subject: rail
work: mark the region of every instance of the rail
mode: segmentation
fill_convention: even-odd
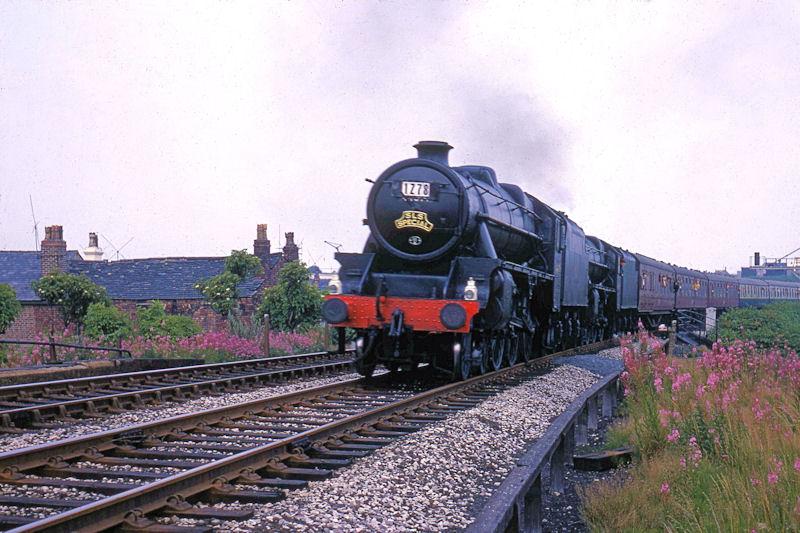
[[[73,348],[90,351],[103,351],[116,352],[121,355],[126,354],[128,358],[132,358],[132,355],[130,351],[122,348],[103,346],[92,346],[63,343],[52,341],[36,341],[5,339],[0,339],[0,344],[17,345],[31,345],[48,346],[51,359],[54,363],[56,359],[55,347]]]
[[[521,375],[549,363],[554,357],[598,347],[605,342],[553,354],[466,380],[415,393],[394,388],[386,379],[355,379],[205,411],[191,413],[27,448],[0,453],[0,480],[6,484],[81,488],[109,496],[87,501],[66,499],[57,506],[68,510],[43,518],[27,515],[0,517],[0,523],[20,527],[14,531],[95,531],[114,528],[168,531],[147,517],[153,513],[183,517],[245,519],[246,511],[193,506],[190,502],[238,501],[244,503],[262,503],[283,498],[282,489],[305,486],[304,480],[325,479],[331,471],[387,443],[387,439],[402,436],[454,413],[474,406],[496,393],[496,386],[513,386]],[[101,465],[138,465],[153,467],[166,464],[179,472],[126,471],[125,476],[145,480],[140,484],[105,480],[121,475],[105,466],[79,464],[85,460]],[[53,506],[53,498],[9,496],[19,507]],[[249,490],[252,484],[269,490]],[[102,475],[104,480],[88,480]]]
[[[581,395],[559,416],[552,422],[546,433],[531,446],[518,460],[516,465],[486,503],[477,518],[467,529],[467,533],[533,532],[538,533],[542,531],[542,473],[549,460],[550,466],[550,491],[564,493],[564,465],[571,463],[574,446],[587,444],[588,429],[596,429],[598,424],[598,398],[602,404],[602,416],[608,417],[612,416],[619,397],[619,372],[604,377]]]

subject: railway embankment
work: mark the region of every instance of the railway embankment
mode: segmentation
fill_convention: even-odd
[[[719,344],[691,359],[668,358],[656,340],[641,332],[639,344],[623,343],[622,352],[626,369],[622,379],[625,388],[621,419],[608,430],[608,448],[624,445],[635,447],[636,455],[632,466],[616,476],[590,484],[583,491],[583,514],[590,528],[601,530],[699,530],[774,531],[797,530],[800,525],[800,411],[797,392],[800,382],[800,359],[792,350],[759,348],[755,342],[736,341],[726,346]]]

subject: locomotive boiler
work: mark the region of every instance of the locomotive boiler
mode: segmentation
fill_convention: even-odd
[[[587,260],[587,240],[581,228],[562,213],[556,211],[511,183],[499,183],[494,170],[485,166],[450,166],[448,161],[449,143],[425,140],[416,145],[417,157],[393,164],[374,181],[367,201],[367,222],[371,232],[362,253],[336,253],[341,268],[323,305],[323,318],[332,325],[356,329],[356,369],[364,375],[371,375],[378,363],[392,370],[409,370],[424,362],[452,374],[455,379],[465,379],[473,372],[485,372],[544,351],[577,344],[587,338],[598,339],[610,333],[608,313],[616,307],[617,259],[609,260],[603,242],[596,261]]]

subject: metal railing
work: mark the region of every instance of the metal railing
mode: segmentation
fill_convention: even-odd
[[[551,424],[547,431],[517,461],[516,465],[486,503],[477,518],[467,529],[468,533],[532,532],[537,533],[542,531],[542,506],[543,488],[542,473],[549,461],[550,467],[550,490],[555,493],[564,493],[565,464],[571,464],[575,445],[583,445],[588,443],[588,429],[598,429],[598,402],[602,403],[602,417],[612,417],[619,401],[619,372],[604,377],[581,395],[558,417]]]
[[[50,363],[59,363],[57,356],[56,347],[77,349],[86,352],[94,352],[98,351],[109,352],[117,352],[121,358],[124,354],[128,358],[132,358],[132,353],[128,350],[116,347],[79,345],[73,344],[63,343],[52,341],[36,341],[7,339],[0,339],[0,344],[13,345],[24,345],[49,346]]]
[[[677,311],[678,330],[687,333],[694,335],[702,341],[706,341],[710,345],[711,342],[718,340],[718,331],[716,318],[710,318],[707,314],[707,310],[702,311],[686,310]],[[713,334],[713,340],[709,332]]]

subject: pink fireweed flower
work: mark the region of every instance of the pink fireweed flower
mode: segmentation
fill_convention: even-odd
[[[762,405],[759,398],[756,398],[752,407],[752,411],[757,420],[761,420],[768,413],[770,409],[770,405],[768,401],[764,401]]]
[[[796,458],[793,465],[796,472],[800,473],[800,458]]]
[[[672,443],[677,442],[677,441],[680,437],[680,435],[679,431],[675,428],[673,428],[669,435],[668,434],[666,438],[668,442]]]
[[[680,459],[680,463],[683,468],[686,468],[687,464],[686,458],[682,456]]]
[[[776,484],[778,482],[778,478],[779,476],[778,472],[772,471],[771,470],[768,474],[768,483],[772,485]]]
[[[657,392],[659,393],[663,392],[663,383],[661,378],[659,377],[658,377],[654,379],[654,386]]]
[[[678,375],[672,385],[672,391],[675,392],[680,390],[686,384],[691,383],[692,379],[691,378],[691,373],[687,373],[682,374]]]
[[[751,485],[755,487],[760,485],[761,483],[761,481],[759,479],[751,477],[750,479]]]
[[[665,482],[663,484],[662,482],[661,488],[660,490],[661,494],[669,494],[670,490],[670,486],[669,483]]]

